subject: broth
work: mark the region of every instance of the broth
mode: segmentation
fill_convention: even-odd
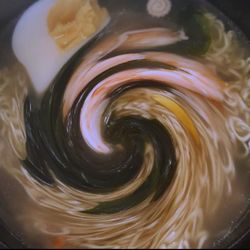
[[[0,41],[0,153],[1,157],[0,196],[3,204],[0,210],[0,218],[8,224],[11,231],[17,233],[29,247],[60,248],[195,248],[219,247],[230,235],[240,218],[249,208],[249,192],[248,187],[250,178],[249,157],[250,121],[250,70],[249,49],[246,38],[228,19],[204,1],[160,0],[129,0],[123,1],[109,0],[58,1],[42,0],[33,4],[26,12],[3,31]]]

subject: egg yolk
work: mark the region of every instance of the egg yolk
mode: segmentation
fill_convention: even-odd
[[[153,96],[153,98],[155,101],[168,109],[175,114],[182,124],[190,133],[198,146],[199,142],[200,144],[199,139],[198,131],[197,131],[193,122],[189,116],[184,110],[181,106],[180,106],[174,101],[165,97],[158,95]]]
[[[58,47],[64,50],[70,49],[75,47],[95,33],[100,27],[108,16],[106,9],[99,7],[97,0],[58,0],[56,4],[52,7],[48,15],[48,29],[49,33],[56,43]]]

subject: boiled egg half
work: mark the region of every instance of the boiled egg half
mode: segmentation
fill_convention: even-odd
[[[97,0],[39,0],[26,10],[19,20],[16,26],[13,34],[12,43],[13,50],[17,58],[27,71],[29,75],[35,90],[39,94],[44,93],[48,87],[65,63],[85,44],[95,35],[103,29],[108,23],[110,19],[109,15],[106,9],[99,6]]]

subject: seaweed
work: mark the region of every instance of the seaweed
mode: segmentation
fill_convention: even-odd
[[[211,35],[208,28],[208,22],[205,16],[205,13],[203,9],[193,5],[195,4],[191,2],[183,9],[179,10],[177,20],[178,25],[183,28],[189,40],[185,40],[167,47],[166,48],[167,51],[183,55],[194,56],[200,56],[205,54],[208,50],[210,46],[211,42]]]

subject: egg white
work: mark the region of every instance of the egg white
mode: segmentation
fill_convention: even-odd
[[[100,29],[88,39],[71,49],[65,51],[59,48],[49,33],[47,21],[48,15],[52,7],[56,4],[57,0],[39,0],[24,12],[17,24],[14,31],[12,39],[12,46],[14,53],[21,64],[23,64],[29,75],[35,90],[39,94],[44,93],[50,84],[63,66],[73,55],[77,51],[93,37]],[[102,29],[109,22],[108,18],[101,28]]]

